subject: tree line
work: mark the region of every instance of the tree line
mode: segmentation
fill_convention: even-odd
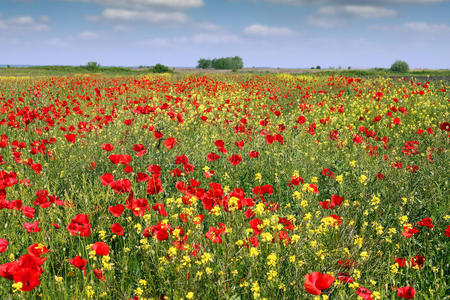
[[[217,69],[226,69],[235,70],[242,69],[243,67],[243,59],[238,56],[234,56],[236,57],[228,57],[209,59],[202,58],[198,60],[198,63],[197,68],[206,69],[210,68]]]

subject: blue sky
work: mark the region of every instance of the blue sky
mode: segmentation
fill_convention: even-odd
[[[162,64],[170,66],[195,66],[198,59],[237,55],[243,57],[245,67],[309,67],[319,65],[323,67],[388,67],[397,59],[406,60],[412,68],[450,68],[450,1],[445,0],[213,0],[0,0],[0,64],[65,65],[81,65],[94,60],[103,65],[117,65],[130,66]]]

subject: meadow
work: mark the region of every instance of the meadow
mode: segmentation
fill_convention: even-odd
[[[122,76],[83,74],[15,77],[12,73],[0,77],[0,278],[0,299],[404,299],[449,299],[450,196],[448,186],[450,128],[449,81],[380,76],[362,77],[326,73],[308,74],[126,74]]]

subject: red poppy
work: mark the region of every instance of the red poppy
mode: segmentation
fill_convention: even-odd
[[[432,228],[435,226],[432,223],[432,219],[430,218],[426,218],[422,219],[423,220],[417,222],[417,225],[420,226],[425,227]]]
[[[334,276],[327,274],[323,274],[319,272],[313,272],[305,275],[305,279],[304,286],[307,292],[314,295],[320,295],[322,291],[328,289],[332,284],[335,280]]]
[[[116,181],[113,181],[110,185],[111,189],[113,189],[115,193],[121,194],[122,193],[127,193],[131,192],[131,184],[130,180],[126,179],[120,179]]]
[[[2,253],[6,251],[9,244],[9,243],[6,239],[2,238],[0,238],[0,253]]]
[[[100,281],[105,281],[106,279],[101,269],[94,269],[93,271],[95,275],[99,280],[100,278]]]
[[[39,222],[37,219],[35,222],[31,223],[26,222],[23,226],[27,231],[27,233],[34,232],[40,232],[41,230],[42,229],[38,227],[39,223]]]
[[[50,250],[43,245],[38,243],[36,243],[28,247],[28,253],[31,255],[36,256],[40,256],[49,252]]]
[[[27,217],[31,219],[33,218],[35,213],[35,209],[25,205],[21,207],[21,210],[23,214]]]
[[[66,134],[68,135],[64,135],[67,141],[71,143],[75,143],[76,138],[77,134]]]
[[[207,156],[207,160],[209,161],[213,161],[217,160],[221,158],[221,156],[214,153],[208,153]]]
[[[450,226],[449,224],[445,231],[445,236],[450,237]]]
[[[163,143],[165,147],[170,150],[171,149],[174,147],[176,140],[175,138],[171,137],[167,139]]]
[[[413,299],[415,295],[416,292],[414,288],[410,286],[406,286],[397,289],[397,293],[398,297],[408,299]]]
[[[403,226],[403,230],[402,235],[406,237],[407,238],[409,238],[413,235],[419,233],[419,230],[416,228],[408,226]]]
[[[88,237],[91,233],[91,226],[90,221],[87,215],[85,214],[79,214],[73,218],[71,222],[68,226],[67,228],[70,233],[75,236],[79,235],[83,237]]]
[[[96,253],[96,255],[103,256],[104,256],[108,255],[110,251],[109,247],[106,243],[102,242],[97,242],[92,245],[92,251],[93,249]]]
[[[85,266],[87,262],[87,260],[77,255],[73,258],[69,260],[70,264],[71,264],[75,267],[83,271],[84,271],[84,275],[86,276],[86,273]]]
[[[103,144],[102,144],[101,148],[106,151],[108,151],[108,152],[113,150],[114,148],[115,147],[111,144],[107,143]]]
[[[424,257],[419,254],[417,255],[411,259],[412,266],[416,266],[420,268],[422,267],[426,259],[424,258],[426,257]]]
[[[372,296],[371,298],[372,292],[368,289],[363,287],[359,287],[356,291],[356,294],[360,297],[365,300],[373,300]]]
[[[123,212],[125,208],[122,204],[118,204],[115,206],[110,206],[108,209],[111,214],[115,217],[119,217]]]
[[[150,178],[147,184],[147,194],[153,195],[151,194],[157,194],[163,191],[161,187],[161,180],[158,178]]]
[[[143,144],[137,144],[135,145],[134,145],[132,149],[136,152],[138,152],[135,154],[139,157],[140,157],[146,154],[147,152],[147,151],[144,146]]]
[[[259,152],[255,151],[250,151],[248,154],[250,158],[257,158],[259,156]]]
[[[395,260],[398,265],[398,267],[405,267],[406,265],[406,260],[405,258],[401,258],[395,257]]]
[[[18,270],[14,273],[13,278],[14,282],[21,282],[22,284],[21,290],[24,291],[31,291],[37,286],[41,283],[39,278],[41,273],[35,270],[27,268],[18,268]]]
[[[257,218],[250,220],[249,223],[250,227],[253,229],[254,233],[254,235],[260,235],[262,230],[261,228],[263,223],[263,221]]]
[[[111,185],[111,184],[114,180],[114,176],[112,174],[108,173],[107,173],[102,176],[100,176],[101,183],[106,186]]]
[[[148,174],[144,173],[137,172],[139,173],[137,173],[136,182],[145,182],[150,179],[150,176]]]
[[[124,234],[124,230],[122,226],[118,223],[114,223],[116,224],[112,224],[110,230],[111,228],[111,232],[117,235],[122,236]]]

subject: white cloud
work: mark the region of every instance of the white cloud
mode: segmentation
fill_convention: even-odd
[[[431,24],[424,22],[412,22],[408,23],[402,24],[405,29],[417,32],[424,33],[433,33],[450,32],[450,26],[447,24]]]
[[[418,34],[416,33],[437,34],[446,34],[450,33],[450,25],[446,24],[435,24],[424,22],[408,22],[408,23],[389,25],[390,26],[384,25],[375,25],[369,28],[375,30],[389,32],[394,32],[398,33],[401,32],[402,34],[409,33]]]
[[[230,33],[217,33],[213,34],[205,33],[201,33],[199,34],[195,34],[191,36],[180,36],[171,38],[169,37],[159,37],[148,40],[139,41],[138,44],[141,46],[169,47],[178,47],[181,45],[190,45],[194,44],[203,46],[216,45],[225,45],[241,43],[242,39],[238,36]]]
[[[264,25],[258,24],[254,24],[245,28],[244,29],[244,33],[248,35],[263,36],[287,36],[292,35],[293,31],[291,29],[284,27],[272,27]]]
[[[394,10],[382,7],[361,5],[346,5],[344,6],[328,6],[322,7],[316,12],[320,16],[336,17],[359,18],[369,18],[392,17],[398,13]]]
[[[144,11],[133,10],[123,9],[108,8],[102,11],[101,16],[90,16],[86,18],[91,21],[96,21],[102,19],[112,21],[123,21],[127,22],[134,21],[142,21],[152,23],[184,23],[190,21],[190,18],[185,14],[181,12],[167,12],[146,10]]]
[[[7,19],[3,19],[0,15],[0,30],[11,32],[40,32],[47,31],[50,29],[46,22],[48,21],[48,17],[45,19],[36,20],[32,17],[28,16],[18,16]]]
[[[196,43],[203,44],[203,43],[214,44],[222,44],[237,43],[241,42],[241,38],[239,36],[232,34],[197,34],[192,37],[192,41]]]
[[[276,4],[293,5],[299,5],[322,4],[345,5],[351,4],[366,5],[392,4],[428,4],[444,2],[449,0],[318,0],[314,1],[308,0],[266,0],[264,1]]]
[[[202,7],[204,4],[203,0],[72,0],[70,1],[85,2],[92,3],[108,7],[134,8],[149,8],[158,7],[174,9],[179,10],[195,8]]]
[[[398,14],[395,10],[377,6],[361,5],[345,5],[341,6],[326,6],[319,8],[315,14],[308,17],[307,22],[311,25],[318,27],[325,28],[330,28],[342,26],[346,25],[349,20],[357,19],[383,18],[396,16]]]

